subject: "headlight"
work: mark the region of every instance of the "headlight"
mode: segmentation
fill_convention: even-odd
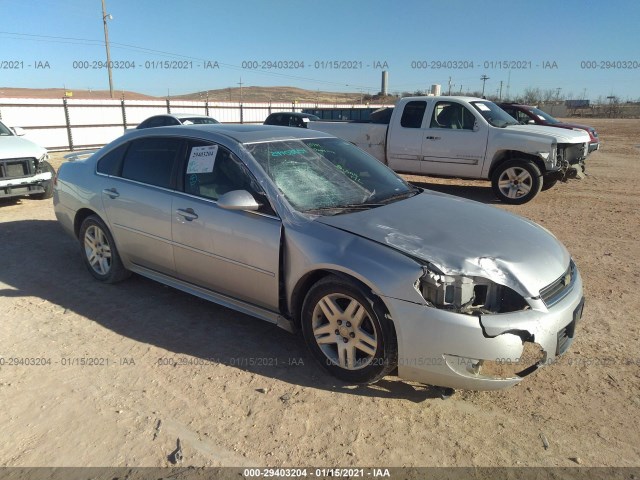
[[[557,162],[557,143],[554,142],[552,145],[551,152],[550,151],[549,161],[551,165],[551,169],[555,167]]]
[[[478,314],[504,313],[522,310],[530,307],[523,297],[510,288],[481,277],[470,277],[459,275],[443,275],[427,270],[420,280],[420,293],[429,304],[434,307],[471,315]]]

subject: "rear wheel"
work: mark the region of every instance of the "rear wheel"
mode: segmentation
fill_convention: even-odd
[[[534,198],[541,190],[542,186],[542,181],[540,169],[532,161],[517,159],[513,159],[500,164],[494,171],[491,178],[493,191],[497,198],[505,203],[512,204],[523,204],[528,202]]]
[[[123,280],[129,276],[130,272],[124,268],[111,233],[102,220],[97,215],[91,215],[84,220],[81,226],[79,234],[79,240],[82,257],[86,267],[95,278],[105,283],[116,283]]]
[[[338,378],[347,382],[365,384],[375,382],[394,370],[397,364],[397,341],[394,328],[391,321],[387,319],[379,299],[354,282],[330,275],[313,286],[306,296],[302,310],[302,329],[305,340],[312,354],[329,373]]]

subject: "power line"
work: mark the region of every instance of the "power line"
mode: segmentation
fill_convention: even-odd
[[[245,71],[250,71],[254,73],[276,77],[310,81],[318,84],[346,86],[354,88],[369,89],[376,88],[368,85],[346,84],[342,82],[337,82],[324,80],[269,71],[265,69],[247,69],[237,65],[218,62],[218,65],[234,70]],[[12,35],[20,37],[28,37],[35,41],[45,41],[50,42],[105,47],[105,42],[101,40],[45,35],[29,34],[14,32],[0,31],[0,36],[5,35]],[[110,45],[115,48],[138,51],[163,56],[193,60],[206,62],[210,60],[205,58],[180,54],[128,44],[116,42],[110,42]]]

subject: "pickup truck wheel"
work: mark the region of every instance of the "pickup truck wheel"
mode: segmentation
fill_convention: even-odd
[[[394,370],[397,364],[397,339],[391,320],[387,319],[379,299],[351,281],[330,275],[321,280],[312,287],[306,296],[302,309],[302,333],[312,354],[331,375],[350,383],[365,384],[375,382]]]
[[[556,185],[559,180],[556,178],[552,178],[544,175],[543,179],[542,186],[541,190],[544,191],[548,190],[552,188]]]
[[[131,273],[124,268],[111,233],[102,220],[97,215],[91,215],[84,220],[81,226],[79,234],[79,240],[82,257],[85,264],[89,271],[96,279],[105,283],[116,283],[128,277]]]
[[[542,181],[540,169],[532,162],[525,160],[516,159],[506,161],[497,167],[493,173],[491,178],[493,191],[497,198],[505,203],[512,204],[524,204],[531,200],[541,191],[542,185]]]
[[[30,195],[31,197],[42,200],[44,199],[48,199],[53,197],[53,181],[55,174],[55,170],[52,165],[45,161],[43,161],[41,169],[44,172],[51,172],[52,178],[43,182],[42,182],[45,192],[41,193]]]

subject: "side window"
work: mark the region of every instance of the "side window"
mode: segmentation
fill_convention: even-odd
[[[181,123],[179,121],[172,117],[167,116],[163,118],[161,125],[162,126],[169,126],[180,125]]]
[[[422,123],[424,115],[426,108],[426,101],[409,101],[406,105],[402,114],[401,121],[401,126],[405,128],[421,128]]]
[[[97,168],[98,173],[113,176],[120,176],[120,171],[124,154],[126,151],[129,144],[127,143],[112,150],[105,155],[98,161]]]
[[[527,124],[532,118],[526,113],[521,111],[517,111],[516,114],[516,119],[519,123],[523,124]]]
[[[236,190],[245,190],[252,194],[258,203],[262,205],[260,212],[274,214],[266,196],[244,164],[237,157],[224,147],[214,144],[193,141],[188,144],[187,153],[186,172],[184,178],[184,192],[205,198],[215,200],[226,193]]]
[[[430,128],[459,129],[468,130],[472,130],[475,122],[475,116],[466,108],[462,105],[454,102],[438,102],[434,109],[430,124]]]
[[[171,181],[175,163],[181,148],[182,140],[174,138],[153,137],[135,140],[131,143],[123,162],[122,171],[122,177],[128,179],[137,181],[151,185],[167,188],[171,188]]]
[[[517,120],[517,115],[514,110],[513,108],[507,107],[501,107],[502,109],[512,117]]]
[[[163,125],[163,117],[161,116],[155,116],[157,117],[153,117],[149,118],[141,123],[138,127],[139,128],[151,128],[161,126]]]

